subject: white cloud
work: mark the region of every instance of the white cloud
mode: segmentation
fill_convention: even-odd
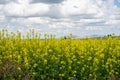
[[[68,22],[55,22],[54,24],[54,22],[48,25],[50,26],[48,27],[53,28],[58,28],[56,29],[63,28],[71,28],[75,27],[75,24],[71,22],[70,23]]]
[[[98,22],[104,21],[104,19],[80,19],[80,22],[85,23]]]
[[[49,10],[49,6],[45,4],[41,3],[33,4],[18,4],[14,2],[10,2],[12,3],[9,3],[5,5],[4,6],[3,10],[6,15],[9,16],[27,16],[38,15],[42,15],[46,14]]]
[[[28,4],[33,0],[17,0],[18,3],[23,4]]]
[[[4,21],[6,18],[4,15],[0,15],[0,21]]]
[[[98,31],[99,30],[100,31],[104,29],[100,26],[89,26],[84,29],[90,31],[90,30],[93,31]]]
[[[41,2],[39,3],[43,2],[41,3],[52,4],[58,4],[62,2],[63,1],[65,0],[33,0],[30,2],[34,3],[38,3]]]
[[[105,0],[107,1],[99,0],[64,0],[61,4],[61,0],[57,1],[57,3],[53,1],[54,2],[39,0],[41,1],[35,0],[35,3],[33,3],[29,0],[19,0],[16,2],[11,2],[1,5],[0,6],[0,20],[6,21],[6,23],[3,23],[9,25],[9,29],[14,31],[15,30],[23,28],[22,29],[24,33],[24,29],[34,28],[38,31],[42,32],[43,33],[54,33],[58,35],[65,35],[71,32],[79,36],[87,34],[102,34],[106,33],[105,34],[115,31],[118,33],[120,32],[118,30],[120,29],[119,25],[120,21],[120,8],[116,7],[113,3],[113,0]],[[49,4],[49,3],[53,3],[54,4]],[[10,26],[13,26],[12,29]],[[44,3],[41,3],[39,2],[43,2]],[[21,26],[23,27],[20,27]],[[98,31],[100,32],[97,32]]]
[[[62,12],[65,16],[75,15],[86,14],[94,14],[98,13],[98,9],[99,10],[97,7],[99,6],[96,6],[96,5],[91,2],[93,1],[87,0],[77,0],[71,1],[73,0],[67,0],[66,2],[65,0],[61,6],[61,10]]]
[[[13,18],[11,21],[11,22],[16,23],[23,24],[24,26],[28,24],[31,25],[40,24],[38,25],[42,24],[46,24],[50,23],[50,18],[47,18],[43,17],[45,18],[39,17],[31,17],[29,18],[16,18],[18,19]]]
[[[0,5],[0,11],[2,9],[3,5]]]

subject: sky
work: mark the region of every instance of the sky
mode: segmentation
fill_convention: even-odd
[[[100,36],[107,35],[113,33],[117,34],[115,35],[120,35],[120,25],[119,27],[120,21],[120,0],[0,0],[0,30],[3,29],[7,29],[11,32],[16,32],[18,29],[22,33],[24,34],[31,29],[33,29],[37,32],[38,32],[42,34],[54,34],[58,37],[63,36],[65,36],[71,33],[75,36],[81,37],[85,37],[86,35],[91,36]]]

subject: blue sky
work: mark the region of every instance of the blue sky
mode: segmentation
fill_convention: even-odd
[[[120,0],[114,0],[115,5],[118,7],[120,7]]]
[[[0,0],[0,29],[7,29],[10,31],[17,32],[15,31],[19,30],[24,34],[31,29],[35,29],[35,31],[40,33],[43,34],[47,33],[48,34],[55,34],[59,37],[60,36],[64,36],[69,34],[70,33],[74,34],[72,35],[83,37],[87,35],[90,36],[105,35],[109,34],[114,33],[117,35],[120,35],[120,25],[119,27],[120,21],[120,0]]]

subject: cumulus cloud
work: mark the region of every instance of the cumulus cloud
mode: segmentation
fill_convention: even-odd
[[[49,11],[49,6],[45,4],[41,3],[35,4],[25,4],[22,2],[24,4],[18,4],[14,2],[11,2],[11,3],[4,5],[3,10],[4,14],[6,14],[8,16],[24,16],[22,17],[26,16],[30,16],[39,15],[43,15]]]
[[[4,21],[6,19],[4,15],[0,15],[0,21]]]
[[[49,9],[48,13],[45,15],[52,18],[59,18],[63,17],[63,16],[60,10],[61,6],[60,8],[60,4],[54,4],[50,6]]]
[[[10,0],[0,0],[0,20],[4,22],[0,22],[1,25],[5,24],[7,24],[7,28],[11,30],[15,30],[20,29],[24,32],[24,28],[26,30],[30,28],[34,28],[36,31],[44,33],[53,33],[59,35],[65,35],[71,33],[72,33],[75,35],[81,36],[89,34],[89,35],[98,34],[105,34],[115,32],[120,34],[118,30],[120,30],[119,24],[120,22],[120,9],[118,5],[120,5],[118,3],[116,4],[114,0]]]
[[[18,2],[20,4],[28,4],[33,0],[18,0],[15,2]]]
[[[12,1],[16,1],[14,0],[0,0],[0,4],[4,4],[8,3]]]
[[[87,0],[77,0],[71,1],[73,0],[67,0],[66,2],[65,0],[61,6],[61,12],[66,16],[76,15],[85,14],[83,15],[88,14],[95,14],[99,12],[99,9],[96,9],[99,7],[95,5],[91,2],[93,1]]]
[[[32,3],[38,3],[41,2],[39,3],[43,2],[41,3],[53,4],[60,3],[64,1],[65,0],[32,0]]]

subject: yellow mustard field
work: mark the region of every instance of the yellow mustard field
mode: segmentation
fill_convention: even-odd
[[[120,39],[116,37],[115,38],[111,37],[109,37],[105,39],[102,38],[98,39],[88,39],[90,38],[82,39],[72,39],[72,35],[68,36],[66,39],[62,38],[56,39],[55,36],[51,35],[44,35],[45,39],[40,39],[40,35],[39,34],[34,32],[35,31],[31,31],[24,36],[23,37],[19,31],[15,34],[14,33],[10,33],[9,34],[7,30],[1,30],[0,33],[0,80],[120,80]]]

